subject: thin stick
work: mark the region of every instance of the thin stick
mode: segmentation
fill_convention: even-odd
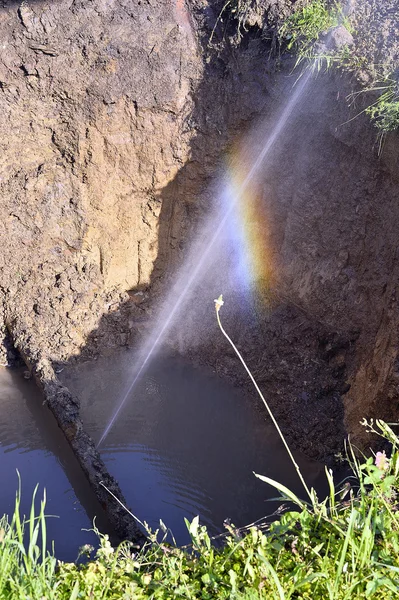
[[[215,302],[216,315],[219,327],[222,333],[228,341],[234,350],[243,365],[251,380],[256,390],[263,402],[273,423],[275,426],[294,466],[305,490],[312,503],[314,502],[313,496],[306,483],[290,449],[280,428],[271,410],[253,376],[246,364],[240,353],[231,339],[224,329],[221,322],[219,312],[222,305],[224,304],[222,294]]]
[[[100,485],[118,502],[121,507],[125,509],[128,514],[131,515],[148,533],[148,529],[143,522],[128,509],[117,497],[103,482],[104,481],[100,481],[99,484]]]

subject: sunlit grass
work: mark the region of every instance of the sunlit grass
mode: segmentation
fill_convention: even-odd
[[[181,549],[166,542],[167,530],[162,523],[159,532],[152,532],[147,547],[136,553],[126,542],[114,551],[105,537],[101,537],[101,546],[95,561],[84,565],[60,564],[58,575],[57,598],[99,598],[135,598],[228,599],[233,598],[335,600],[372,598],[377,599],[395,599],[399,593],[399,535],[397,497],[399,465],[398,440],[391,427],[380,421],[368,425],[393,445],[390,458],[383,455],[359,460],[352,447],[348,445],[348,458],[354,474],[336,491],[331,471],[325,470],[331,490],[328,497],[314,505],[300,501],[298,509],[285,512],[272,523],[240,530],[228,525],[223,545],[216,547],[205,527],[200,525],[198,518],[187,524],[191,538],[191,545]],[[281,499],[292,504],[293,495]]]
[[[378,420],[363,423],[373,435],[381,437],[381,448],[389,448],[388,454],[383,450],[367,458],[347,443],[347,459],[352,474],[337,486],[331,470],[325,469],[329,492],[326,498],[318,499],[313,489],[309,490],[293,457],[293,462],[304,485],[305,499],[300,498],[281,484],[261,475],[256,475],[267,484],[276,487],[282,503],[272,522],[266,519],[240,529],[226,522],[225,531],[215,539],[210,537],[205,526],[200,525],[198,516],[186,524],[192,542],[185,547],[177,547],[169,531],[161,520],[158,531],[151,531],[145,523],[148,540],[142,549],[127,541],[114,549],[107,537],[98,532],[100,546],[93,559],[84,564],[57,562],[53,552],[47,550],[45,495],[41,502],[39,512],[35,513],[35,490],[29,517],[20,517],[20,489],[16,495],[15,510],[10,522],[5,515],[0,521],[0,599],[45,600],[107,599],[112,600],[178,599],[303,600],[392,600],[399,597],[399,439],[392,426]],[[222,331],[234,348],[234,344],[221,324],[219,311],[224,302],[221,297],[216,301],[216,313]],[[263,397],[241,354],[235,350],[259,394]],[[290,455],[290,450],[276,421],[277,427]]]
[[[348,459],[354,474],[336,490],[331,471],[325,470],[331,491],[328,497],[315,503],[298,500],[297,509],[284,511],[271,523],[263,523],[240,529],[227,524],[223,544],[215,543],[197,517],[187,524],[192,544],[182,549],[168,542],[168,530],[161,522],[159,532],[148,531],[148,543],[139,552],[131,543],[125,542],[115,549],[106,537],[99,534],[100,546],[93,560],[85,564],[57,562],[53,554],[46,551],[45,499],[41,502],[40,511],[35,515],[34,502],[28,519],[20,517],[20,493],[16,498],[15,512],[10,522],[5,516],[0,520],[0,599],[114,599],[192,599],[231,598],[336,600],[373,598],[390,600],[399,597],[399,516],[397,502],[399,483],[398,438],[391,427],[380,421],[366,425],[391,445],[390,456],[380,453],[367,459],[359,458],[352,447],[348,445]],[[278,487],[283,503],[296,503],[295,496]]]
[[[56,598],[56,560],[52,554],[47,551],[46,518],[44,513],[46,501],[45,494],[40,504],[40,509],[37,515],[35,511],[35,502],[38,486],[34,490],[29,517],[21,517],[20,506],[21,495],[19,486],[16,496],[14,512],[11,521],[4,515],[0,520],[0,598],[18,598],[22,600],[49,598]]]

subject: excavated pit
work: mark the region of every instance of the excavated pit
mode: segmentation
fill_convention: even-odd
[[[248,35],[242,44],[212,53],[204,47],[217,12],[213,2],[176,3],[172,11],[167,1],[151,2],[144,6],[123,0],[86,2],[61,0],[57,2],[6,3],[0,11],[0,30],[8,50],[0,59],[1,202],[1,251],[2,364],[13,363],[10,338],[36,377],[48,403],[103,505],[107,506],[121,537],[138,535],[137,531],[99,482],[103,481],[121,498],[121,492],[109,475],[82,423],[76,398],[59,382],[56,371],[122,347],[134,347],[150,328],[152,312],[168,289],[169,276],[183,262],[193,236],[213,202],[210,185],[223,163],[225,153],[259,118],[272,126],[278,108],[292,92],[291,61],[276,73],[268,44],[256,35]],[[398,237],[399,209],[397,160],[399,145],[396,133],[389,135],[382,156],[376,156],[375,133],[363,114],[354,120],[344,98],[351,89],[349,79],[328,75],[313,81],[266,167],[260,191],[268,216],[268,235],[278,279],[269,305],[256,311],[256,319],[239,308],[226,313],[226,325],[245,356],[289,440],[311,459],[332,461],[348,434],[361,447],[368,443],[359,422],[364,416],[396,420],[398,413]],[[195,328],[195,344],[183,343],[184,353],[194,361],[212,365],[219,374],[250,390],[231,353],[212,324]]]

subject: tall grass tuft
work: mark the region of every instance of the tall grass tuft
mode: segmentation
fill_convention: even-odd
[[[45,492],[40,503],[40,509],[37,515],[35,509],[35,503],[38,487],[36,486],[33,495],[29,518],[21,515],[21,485],[19,477],[19,487],[16,495],[14,513],[10,522],[5,514],[0,520],[0,598],[18,598],[22,600],[38,600],[55,598],[55,584],[56,560],[54,556],[47,551],[46,521],[45,512],[46,499]]]
[[[159,599],[284,600],[393,600],[399,597],[399,532],[397,498],[399,486],[399,467],[398,438],[391,427],[381,421],[365,423],[371,430],[390,442],[392,448],[389,458],[382,451],[367,459],[358,457],[348,444],[348,459],[354,473],[339,489],[335,489],[332,473],[326,469],[330,494],[314,508],[310,503],[281,514],[273,523],[261,523],[240,529],[228,524],[223,546],[215,545],[204,526],[200,525],[198,517],[187,525],[191,540],[191,545],[180,549],[163,541],[150,543],[141,551],[135,552],[127,542],[113,550],[106,537],[101,536],[101,547],[94,562],[83,565],[61,564],[58,575],[57,598],[134,599]]]
[[[160,521],[161,539],[147,527],[149,542],[141,549],[126,541],[114,549],[107,537],[99,533],[100,545],[94,560],[84,564],[55,562],[54,553],[46,551],[45,495],[41,503],[39,513],[35,513],[35,489],[29,518],[20,518],[20,486],[16,495],[15,510],[10,523],[6,516],[0,520],[0,600],[179,600],[364,600],[393,600],[399,598],[399,439],[393,426],[378,420],[362,423],[372,433],[381,437],[383,450],[367,458],[347,443],[347,458],[352,474],[336,488],[331,470],[325,469],[329,490],[327,497],[321,500],[303,483],[311,502],[304,502],[288,489],[277,482],[261,476],[263,480],[277,488],[285,499],[296,505],[296,510],[281,509],[273,522],[262,520],[242,528],[226,523],[226,531],[217,538],[224,538],[224,545],[215,543],[197,517],[190,522],[186,521],[191,543],[183,549],[167,542],[168,528]],[[222,326],[219,313],[223,301],[221,297],[215,301],[219,325],[235,349],[260,395],[264,399],[245,362]],[[289,447],[282,436],[290,456]]]

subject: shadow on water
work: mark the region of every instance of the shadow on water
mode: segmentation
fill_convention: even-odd
[[[223,532],[223,521],[228,517],[236,526],[243,526],[272,514],[281,503],[269,501],[278,495],[276,491],[255,478],[253,471],[266,475],[279,481],[304,496],[296,473],[288,457],[281,448],[281,443],[274,429],[254,408],[252,399],[215,375],[209,368],[194,368],[187,360],[165,355],[156,357],[140,379],[125,409],[101,448],[102,456],[111,473],[117,478],[126,497],[139,518],[146,521],[154,529],[158,526],[160,518],[170,527],[178,544],[188,543],[189,538],[184,522],[184,517],[191,519],[197,514],[213,535]],[[118,396],[123,389],[124,374],[132,359],[132,352],[120,352],[111,357],[100,359],[96,362],[82,364],[62,375],[64,383],[82,399],[81,414],[86,428],[94,440],[98,440],[108,413],[110,399]],[[322,495],[326,490],[323,467],[297,452],[297,458],[310,485],[314,485]]]
[[[199,513],[214,533],[219,533],[225,518],[230,516],[239,526],[270,513],[276,508],[264,501],[268,496],[265,485],[255,479],[251,471],[257,471],[298,489],[292,479],[295,475],[262,411],[254,408],[253,398],[238,392],[209,373],[200,373],[185,363],[168,358],[155,362],[138,383],[135,393],[101,449],[111,473],[117,477],[134,512],[154,526],[160,517],[172,527],[178,539],[184,541],[183,516],[191,517]],[[168,285],[168,276],[184,260],[191,235],[191,224],[200,222],[213,202],[212,192],[205,190],[223,161],[222,153],[257,115],[270,116],[273,103],[268,88],[273,76],[269,71],[267,45],[249,46],[241,59],[228,47],[223,55],[212,55],[205,65],[204,77],[195,94],[195,108],[186,125],[197,132],[191,143],[191,159],[181,169],[173,181],[162,190],[158,238],[158,252],[149,286],[155,294],[161,295]],[[293,317],[288,310],[276,314],[257,335],[269,340],[270,354],[265,356],[264,341],[257,347],[262,349],[261,361],[278,373],[270,390],[270,400],[282,418],[283,428],[287,429],[299,447],[328,446],[329,438],[342,440],[344,436],[342,403],[338,387],[346,375],[342,372],[333,386],[318,394],[316,382],[313,396],[303,390],[303,365],[297,360],[302,354],[306,358],[307,380],[312,381],[329,370],[327,360],[317,369],[313,365],[319,358],[318,340],[327,329],[318,325],[311,329],[311,319],[298,310]],[[120,354],[106,362],[78,365],[76,373],[65,364],[65,382],[83,398],[82,414],[87,431],[98,440],[126,383],[134,356],[128,351],[122,359]],[[84,360],[106,348],[118,345],[121,332],[128,334],[147,313],[132,301],[127,302],[116,311],[103,316],[98,327],[90,336],[80,358]],[[216,292],[210,288],[206,291],[210,299],[209,320],[214,324],[201,323],[194,328],[213,363],[216,355],[212,343],[217,334],[212,303]],[[270,188],[271,208],[276,216],[275,245],[283,244],[286,211],[273,195],[273,179]],[[302,457],[302,464],[314,481],[318,481],[320,466]],[[67,460],[64,467],[76,490],[83,490],[73,467]],[[49,450],[59,457],[59,438],[55,437]],[[233,315],[231,319],[234,334],[240,335],[239,320]],[[301,379],[292,376],[294,360]],[[75,491],[85,507],[85,492]],[[307,349],[310,337],[316,341],[316,348]],[[258,349],[249,343],[249,352],[255,357]],[[281,315],[289,325],[287,331],[279,321]],[[272,376],[267,372],[262,381],[271,381]],[[143,292],[142,285],[130,293]],[[214,280],[211,285],[218,289],[219,282]],[[255,71],[253,61],[260,67]],[[235,361],[232,370],[238,370]]]
[[[98,542],[95,534],[82,530],[92,528],[94,516],[100,531],[107,532],[112,531],[106,518],[77,462],[69,445],[59,429],[53,416],[43,402],[41,395],[34,382],[23,378],[23,370],[0,369],[0,399],[2,418],[0,429],[0,453],[1,459],[0,472],[2,480],[9,483],[1,486],[0,499],[0,513],[11,515],[14,507],[15,493],[18,484],[16,469],[21,474],[22,493],[21,514],[29,515],[33,490],[36,484],[40,484],[38,499],[42,497],[44,487],[46,490],[46,514],[53,516],[47,520],[48,540],[55,540],[56,557],[62,560],[76,560],[79,546],[89,543],[96,546]]]

